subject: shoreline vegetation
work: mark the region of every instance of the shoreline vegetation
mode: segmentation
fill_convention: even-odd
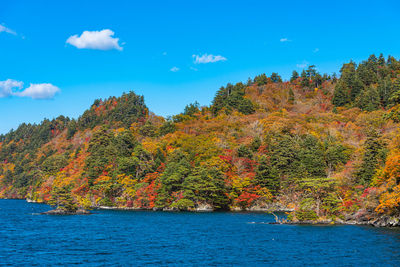
[[[358,64],[353,61],[343,64],[339,74],[320,74],[315,66],[309,66],[300,73],[294,70],[291,79],[284,82],[278,73],[263,74],[236,84],[229,84],[219,88],[210,106],[200,106],[197,102],[187,105],[182,113],[166,118],[153,114],[146,106],[143,97],[131,92],[106,99],[99,99],[77,119],[60,116],[52,120],[45,119],[39,124],[22,124],[15,130],[0,136],[0,198],[17,198],[50,204],[57,211],[73,213],[93,207],[175,211],[255,211],[272,212],[284,209],[288,214],[288,223],[332,223],[369,224],[377,226],[398,226],[400,216],[400,61],[391,56],[371,56]]]

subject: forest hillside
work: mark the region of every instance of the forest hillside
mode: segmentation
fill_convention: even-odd
[[[63,191],[76,205],[84,208],[106,206],[137,209],[192,210],[291,210],[290,219],[304,221],[311,220],[344,219],[350,216],[360,217],[399,216],[400,209],[400,62],[393,57],[371,55],[367,60],[357,63],[351,61],[342,65],[339,76],[319,73],[315,66],[310,66],[299,74],[294,70],[290,81],[283,81],[277,73],[258,75],[244,83],[228,84],[218,90],[210,106],[200,106],[197,102],[187,105],[181,114],[166,118],[153,114],[146,106],[143,97],[130,92],[118,97],[98,100],[76,120],[62,116],[36,124],[24,124],[0,137],[0,198],[25,198],[39,202],[53,203]]]

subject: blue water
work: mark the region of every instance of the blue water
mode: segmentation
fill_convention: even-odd
[[[259,266],[264,265],[287,266],[321,265],[344,266],[400,266],[400,231],[396,229],[384,229],[360,226],[315,226],[271,225],[265,223],[273,221],[273,217],[262,213],[184,213],[121,211],[94,211],[94,214],[86,216],[58,216],[38,215],[38,213],[49,210],[49,206],[41,204],[27,203],[21,200],[0,200],[0,265],[64,265],[81,264],[91,266],[115,265],[119,266],[134,265],[138,266],[151,265],[238,266]]]

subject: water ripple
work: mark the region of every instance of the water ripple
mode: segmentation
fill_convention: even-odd
[[[13,200],[0,200],[0,265],[29,266],[53,265],[57,266],[74,265],[97,266],[111,265],[122,266],[164,265],[177,266],[219,266],[223,265],[258,266],[263,265],[286,266],[318,266],[322,265],[345,266],[375,265],[380,266],[400,266],[400,229],[383,229],[361,226],[317,226],[275,225],[268,224],[274,220],[273,216],[261,213],[177,213],[132,211],[98,210],[91,216],[36,216],[50,208],[45,205]]]

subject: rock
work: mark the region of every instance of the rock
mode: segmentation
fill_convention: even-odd
[[[201,205],[197,205],[199,206],[195,208],[195,211],[200,212],[212,212],[214,210],[211,205],[207,204],[199,204]]]
[[[335,221],[335,223],[342,224],[346,223],[341,219],[339,218],[336,218]]]
[[[163,211],[178,211],[180,210],[176,207],[166,207],[161,210]]]
[[[75,213],[78,215],[86,215],[91,214],[91,212],[87,210],[83,209],[78,209]]]
[[[47,215],[86,215],[91,214],[91,212],[83,209],[79,209],[75,211],[68,211],[59,209],[56,209],[45,212],[44,212],[40,214]]]
[[[91,208],[95,209],[108,210],[128,210],[139,211],[144,210],[148,210],[150,209],[135,207],[126,207],[110,206],[92,206]]]
[[[118,207],[110,206],[99,206],[96,208],[107,210],[114,210],[118,209]]]
[[[354,218],[355,218],[357,222],[363,223],[367,223],[368,222],[373,218],[372,214],[368,211],[364,209],[360,209],[354,214]]]
[[[395,226],[399,226],[400,219],[397,217],[391,217],[388,223],[390,224],[388,225],[393,227]]]
[[[368,225],[371,225],[377,227],[391,227],[400,226],[400,217],[398,216],[380,215],[377,214],[372,210],[361,209],[356,212],[352,214],[346,214],[344,224]]]
[[[383,215],[383,216],[376,218],[375,219],[370,221],[369,224],[370,224],[377,227],[393,227],[400,226],[400,218],[395,216]]]
[[[291,209],[279,203],[264,203],[262,202],[252,206],[247,210],[251,211],[262,212],[260,211],[275,212],[290,212],[294,210],[295,209]]]

